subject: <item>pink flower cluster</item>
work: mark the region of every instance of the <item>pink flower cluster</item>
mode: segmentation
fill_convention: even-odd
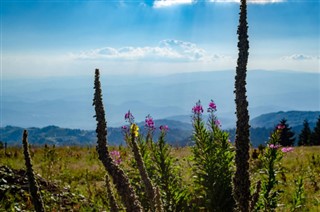
[[[293,151],[295,149],[292,147],[285,147],[280,150],[285,153]]]
[[[216,119],[214,122],[214,123],[217,127],[221,127],[221,123],[220,120]]]
[[[125,115],[125,120],[129,122],[129,123],[133,123],[134,121],[134,117],[130,111],[130,109]]]
[[[277,127],[278,130],[281,130],[285,128],[285,126],[281,124],[280,123]]]
[[[114,162],[118,165],[122,162],[120,154],[120,152],[116,150],[114,150],[110,152],[110,155]]]
[[[155,128],[155,124],[153,118],[149,115],[148,115],[145,120],[145,125],[148,129],[149,127],[149,130],[154,130]]]
[[[215,112],[217,109],[217,107],[213,100],[211,100],[211,103],[210,101],[209,106],[207,110],[209,112]]]
[[[199,100],[193,108],[192,107],[192,112],[195,114],[199,115],[203,113],[203,111],[204,111],[202,106]]]
[[[277,149],[281,146],[279,145],[269,144],[269,146],[268,144],[269,148],[273,149]]]
[[[169,129],[170,128],[166,125],[162,125],[158,128],[162,131],[168,131]]]

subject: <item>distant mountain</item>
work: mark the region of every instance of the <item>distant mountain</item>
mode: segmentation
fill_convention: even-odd
[[[112,127],[120,127],[124,122],[124,114],[130,109],[138,122],[143,121],[145,116],[150,114],[156,119],[165,119],[176,116],[185,116],[185,122],[190,123],[190,115],[192,106],[200,99],[205,108],[212,98],[218,106],[217,114],[225,129],[235,127],[234,79],[235,71],[216,71],[214,72],[204,72],[186,73],[163,76],[119,76],[101,75],[101,81],[108,125]],[[92,106],[94,75],[90,76],[22,79],[2,79],[1,120],[2,126],[8,125],[26,127],[31,126],[40,127],[55,125],[65,128],[75,128],[91,130],[95,129],[94,110]],[[320,110],[320,74],[288,71],[273,71],[253,70],[248,72],[247,86],[250,118],[256,117],[262,114],[283,110]]]
[[[309,120],[311,129],[313,129],[320,114],[320,112],[302,111],[290,111],[286,112],[269,113],[259,116],[251,120],[251,126],[250,137],[252,145],[256,147],[260,144],[265,144],[268,140],[271,133],[276,125],[282,118],[286,118],[290,126],[295,133],[297,138],[303,126],[303,122],[306,118]],[[46,144],[59,146],[72,145],[78,145],[82,146],[91,145],[95,145],[96,141],[96,133],[92,130],[86,130],[62,128],[55,126],[48,126],[43,128],[28,128],[29,134],[29,140],[32,145],[42,145]],[[181,146],[192,145],[192,133],[191,116],[174,116],[170,118],[178,120],[163,119],[155,120],[157,128],[162,125],[168,125],[169,129],[166,139],[169,144],[176,146]],[[2,138],[2,142],[6,142],[10,145],[21,145],[21,141],[23,128],[19,127],[7,126],[0,129],[0,133]],[[108,127],[108,140],[110,145],[116,145],[125,144],[121,127]],[[143,122],[139,122],[140,133],[144,135],[147,133]],[[230,139],[234,142],[235,136],[235,128],[226,130],[230,133]],[[157,129],[154,134],[154,140],[157,140],[160,131]]]
[[[268,128],[272,128],[276,126],[280,121],[280,120],[285,118],[288,122],[291,127],[294,127],[302,125],[304,120],[308,120],[311,125],[314,125],[317,121],[317,120],[320,115],[320,111],[289,111],[285,112],[281,111],[277,112],[265,114],[259,116],[251,120],[250,123],[253,128],[262,127]]]
[[[52,145],[60,146],[75,145],[80,146],[95,145],[97,140],[96,137],[96,132],[93,130],[86,130],[74,129],[62,128],[55,126],[46,126],[48,127],[40,128],[33,127],[31,128],[27,128],[29,134],[28,138],[31,145],[41,146],[45,144]],[[177,121],[167,120],[155,120],[156,126],[164,125],[168,125],[169,129],[166,139],[171,145],[178,146],[182,146],[189,145],[191,141],[190,138],[192,134],[191,125]],[[0,131],[2,142],[6,142],[10,145],[21,145],[22,135],[24,128],[11,126],[7,126],[0,129]],[[123,133],[120,127],[115,128],[111,127],[108,130],[108,141],[110,145],[116,145],[125,144],[125,141],[123,139]],[[140,126],[140,133],[146,135],[146,130],[142,122],[137,124]],[[154,134],[155,141],[159,135],[159,130],[157,129]]]

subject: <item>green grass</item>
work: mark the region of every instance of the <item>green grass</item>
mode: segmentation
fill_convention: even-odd
[[[85,196],[88,200],[97,205],[98,210],[107,206],[105,201],[106,193],[104,185],[104,179],[105,172],[104,168],[98,159],[97,153],[94,147],[58,147],[38,148],[30,147],[35,172],[45,178],[57,184],[61,187],[70,187],[72,192]],[[282,160],[283,174],[279,173],[280,187],[283,191],[281,195],[280,204],[277,211],[290,211],[292,198],[296,188],[294,180],[301,176],[303,177],[306,203],[299,211],[320,211],[320,146],[316,147],[303,147],[295,148],[293,152],[286,153]],[[193,190],[192,185],[192,176],[190,159],[191,151],[189,146],[184,148],[173,148],[172,155],[177,158],[181,167],[184,183],[190,186],[190,190]],[[5,156],[4,149],[0,150],[0,165],[6,165],[14,169],[25,169],[22,148],[12,147],[6,151],[11,153],[10,157]],[[256,159],[251,159],[251,180],[253,185],[259,178],[259,161]],[[128,161],[133,159],[131,153],[127,149],[122,147],[120,150],[123,163],[120,165],[124,170],[128,170]],[[17,201],[13,199],[9,201]]]

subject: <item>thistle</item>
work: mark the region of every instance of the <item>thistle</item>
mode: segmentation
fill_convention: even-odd
[[[99,69],[95,69],[95,78],[94,87],[95,91],[94,95],[93,104],[95,107],[97,126],[96,130],[97,136],[97,151],[100,159],[106,170],[112,178],[114,184],[118,192],[122,199],[124,205],[127,211],[138,212],[142,211],[141,205],[133,188],[130,183],[128,178],[124,172],[119,166],[115,164],[109,153],[107,146],[107,128],[106,124],[104,106],[103,106],[101,89]]]
[[[41,212],[45,211],[43,202],[41,196],[40,191],[39,193],[39,188],[36,181],[32,166],[32,161],[30,156],[28,140],[28,134],[27,130],[24,130],[22,143],[23,143],[24,154],[25,160],[26,170],[28,178],[29,185],[29,189],[32,199],[33,204],[36,211],[37,212]]]
[[[250,129],[249,121],[248,104],[246,94],[246,78],[247,66],[249,51],[248,53],[249,45],[248,36],[247,29],[248,31],[247,20],[247,9],[246,0],[241,0],[239,24],[237,33],[238,35],[238,47],[239,51],[237,63],[235,82],[235,93],[236,113],[237,117],[236,130],[236,137],[235,141],[236,147],[236,154],[235,158],[236,168],[236,172],[233,179],[234,185],[234,191],[233,191],[236,202],[237,211],[245,212],[249,211],[250,186],[249,171],[249,142],[250,144],[249,135],[249,127]]]

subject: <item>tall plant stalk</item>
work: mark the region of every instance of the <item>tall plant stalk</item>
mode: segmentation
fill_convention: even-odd
[[[236,147],[236,154],[235,158],[236,168],[236,172],[233,180],[234,184],[234,196],[236,203],[237,211],[245,212],[249,211],[250,188],[249,169],[249,135],[249,129],[250,127],[249,122],[248,103],[246,93],[246,80],[247,66],[249,51],[248,53],[249,45],[248,37],[247,14],[247,5],[246,0],[241,0],[240,9],[240,13],[239,24],[237,33],[238,35],[238,51],[239,49],[237,64],[235,80],[235,93],[236,113],[237,117],[236,130],[236,137],[235,141]]]
[[[23,143],[24,154],[25,160],[26,170],[28,178],[29,185],[29,189],[34,207],[36,212],[43,212],[45,211],[43,202],[41,196],[40,191],[39,193],[39,188],[37,184],[33,170],[32,163],[29,150],[28,138],[28,134],[27,130],[24,130],[22,143]]]
[[[105,118],[105,113],[103,104],[102,100],[102,96],[99,69],[95,69],[95,78],[94,87],[95,91],[94,95],[93,104],[95,107],[97,126],[96,130],[97,136],[97,151],[100,159],[106,170],[110,175],[117,190],[122,199],[124,205],[127,211],[134,212],[139,211],[137,212],[143,211],[141,204],[133,188],[130,183],[128,178],[122,169],[114,163],[109,153],[107,145],[107,124]]]

